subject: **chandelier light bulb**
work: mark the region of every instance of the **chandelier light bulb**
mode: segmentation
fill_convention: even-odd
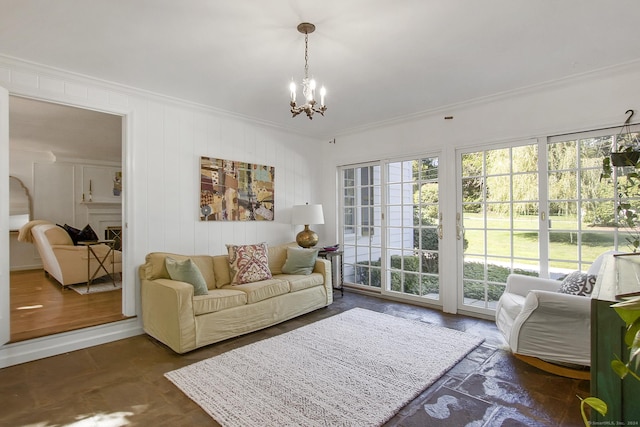
[[[320,104],[322,108],[325,105],[325,101],[326,89],[323,85],[320,90],[321,101]]]
[[[296,85],[294,81],[292,80],[289,87],[290,89],[291,98],[291,102],[295,103],[296,99]]]

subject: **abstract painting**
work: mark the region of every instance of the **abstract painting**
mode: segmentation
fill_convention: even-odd
[[[275,172],[273,167],[250,163],[206,157],[202,156],[200,161],[201,179],[201,184],[199,214],[202,221],[274,221],[274,178]]]

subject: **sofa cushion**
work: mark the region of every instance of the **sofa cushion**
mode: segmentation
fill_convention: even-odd
[[[208,291],[206,282],[199,269],[193,261],[193,260],[189,258],[185,260],[178,261],[170,257],[166,257],[165,262],[167,270],[171,279],[191,284],[194,288],[194,296],[208,295]]]
[[[235,285],[255,282],[268,279],[272,277],[268,264],[267,249],[267,243],[263,243],[250,245],[235,245],[227,244],[231,276],[231,284]]]
[[[287,256],[287,247],[291,244],[281,244],[283,245],[269,246],[268,249],[268,264],[272,275],[282,274],[282,268],[286,260]],[[294,245],[298,245],[294,243]]]
[[[160,252],[155,252],[147,255],[145,265],[144,278],[148,280],[154,280],[160,278],[170,279],[171,278],[166,268],[165,262],[165,258],[169,256],[174,259],[179,261],[191,258],[197,266],[206,282],[209,290],[216,288],[216,279],[214,275],[214,270],[212,257],[207,255],[199,255],[189,256]]]
[[[312,273],[318,254],[318,250],[314,249],[309,249],[289,247],[287,249],[287,257],[281,271],[286,274],[299,275],[308,275]]]
[[[193,304],[194,314],[198,315],[215,312],[234,307],[245,305],[247,302],[247,294],[239,290],[231,289],[216,289],[209,291],[208,295],[195,297],[193,299]]]
[[[285,280],[289,283],[290,288],[290,292],[294,292],[305,289],[323,285],[324,281],[323,275],[319,273],[312,273],[309,275],[281,275],[275,276],[275,278]]]
[[[580,271],[575,271],[566,276],[563,280],[559,290],[557,291],[560,293],[577,295],[582,296],[590,296],[596,283],[597,276],[588,274]]]
[[[250,304],[254,303],[284,294],[289,293],[290,289],[289,284],[286,280],[270,279],[257,282],[248,283],[237,285],[227,285],[222,287],[222,289],[228,289],[239,290],[245,292],[247,296],[247,303]]]
[[[81,230],[68,225],[67,223],[62,226],[58,225],[63,228],[69,235],[72,240],[74,245],[78,245],[78,242],[85,241],[98,241],[99,239],[97,235],[90,225],[88,224]]]
[[[231,280],[230,268],[228,255],[217,255],[213,257],[213,267],[215,275],[216,285],[217,288],[221,288],[222,286],[230,284]]]

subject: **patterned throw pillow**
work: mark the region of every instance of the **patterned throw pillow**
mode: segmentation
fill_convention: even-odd
[[[232,276],[230,284],[235,285],[254,282],[271,278],[272,276],[268,266],[267,243],[263,243],[251,245],[231,245],[227,244],[230,268]]]
[[[590,275],[576,270],[565,277],[558,292],[568,294],[583,296],[589,296],[592,292],[596,282],[597,277],[594,275]]]

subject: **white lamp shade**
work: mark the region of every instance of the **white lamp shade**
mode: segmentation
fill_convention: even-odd
[[[292,224],[299,225],[324,224],[324,219],[322,205],[320,204],[314,204],[312,205],[307,204],[303,205],[297,205],[293,206],[292,211]]]

